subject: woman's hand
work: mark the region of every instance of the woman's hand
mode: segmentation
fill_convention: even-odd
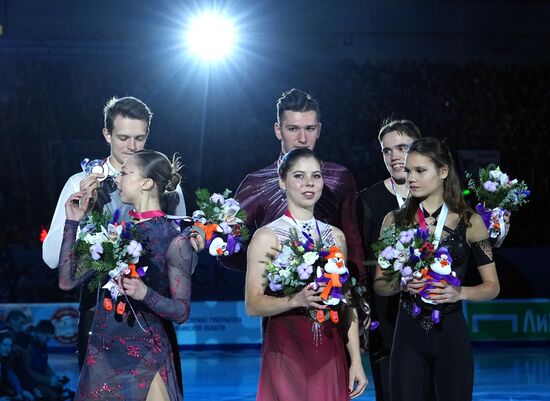
[[[321,304],[322,300],[320,295],[326,286],[325,282],[318,285],[314,283],[310,283],[303,288],[300,292],[294,295],[291,299],[295,304],[296,307],[301,307],[319,309],[326,309],[327,305]]]
[[[462,299],[461,295],[462,287],[456,287],[443,282],[432,282],[431,285],[437,288],[429,290],[430,295],[429,299],[437,303],[454,303],[459,301]]]
[[[192,246],[193,250],[197,253],[201,252],[205,247],[205,241],[203,237],[197,232],[193,231],[189,236],[190,245]]]
[[[92,204],[93,197],[85,192],[81,191],[71,195],[65,204],[66,220],[81,221],[84,217],[90,208]]]
[[[368,381],[361,362],[360,360],[351,364],[349,370],[349,393],[351,399],[358,397],[365,391]]]
[[[147,287],[140,278],[136,278],[121,276],[118,280],[119,286],[123,291],[127,295],[136,300],[141,301],[144,299],[147,293]]]
[[[97,199],[97,190],[101,187],[101,183],[100,179],[103,179],[104,175],[96,173],[91,173],[81,180],[80,185],[80,191],[86,194],[91,197],[92,201],[92,206]]]
[[[409,281],[405,287],[405,291],[407,291],[414,294],[418,294],[421,289],[426,286],[427,282],[428,281],[424,278],[418,279],[414,278],[410,281]]]

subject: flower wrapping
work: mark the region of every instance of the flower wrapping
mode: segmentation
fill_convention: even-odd
[[[210,255],[218,257],[231,255],[240,251],[244,242],[248,240],[249,236],[248,230],[244,223],[246,220],[246,212],[240,208],[240,204],[234,199],[229,197],[231,191],[226,189],[223,194],[215,193],[211,195],[207,189],[203,188],[199,188],[196,192],[198,209],[193,212],[192,216],[193,226],[193,230],[199,232],[204,239]]]
[[[516,179],[512,179],[497,166],[493,164],[491,164],[485,168],[480,168],[477,179],[468,172],[466,174],[468,181],[468,187],[475,192],[476,196],[480,203],[476,207],[476,211],[482,218],[489,232],[490,238],[505,237],[505,232],[504,215],[509,211],[515,211],[528,202],[528,198],[531,193],[524,181],[519,181]]]

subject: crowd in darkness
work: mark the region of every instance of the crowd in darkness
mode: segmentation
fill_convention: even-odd
[[[381,121],[390,116],[409,119],[418,124],[424,136],[445,137],[452,150],[498,150],[501,167],[512,176],[525,180],[534,192],[531,204],[515,215],[507,246],[549,246],[538,221],[545,213],[542,195],[550,191],[549,164],[550,64],[504,64],[395,61],[357,63],[349,60],[289,77],[283,72],[271,71],[249,76],[245,82],[228,83],[225,89],[218,88],[212,79],[205,113],[202,98],[184,93],[170,94],[175,82],[153,80],[145,67],[125,65],[98,66],[63,62],[28,63],[0,61],[3,78],[0,82],[0,131],[3,142],[0,152],[3,162],[0,171],[0,302],[48,302],[72,299],[69,295],[56,290],[56,272],[48,270],[40,259],[40,231],[49,224],[58,194],[66,178],[75,173],[90,141],[101,145],[102,106],[110,96],[134,95],[148,103],[155,114],[149,145],[168,153],[178,150],[187,166],[184,191],[191,209],[194,189],[200,184],[214,190],[235,189],[246,173],[269,164],[279,155],[272,128],[275,117],[275,99],[285,90],[295,87],[311,92],[321,104],[323,128],[317,151],[321,158],[343,164],[353,172],[359,189],[386,177],[376,137]],[[202,157],[200,149],[200,132],[205,135]],[[80,139],[86,146],[76,146]]]

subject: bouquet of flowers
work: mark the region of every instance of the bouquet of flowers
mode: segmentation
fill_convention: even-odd
[[[384,230],[378,242],[372,245],[377,258],[378,264],[381,268],[385,279],[395,287],[399,286],[404,287],[414,278],[418,279],[425,278],[427,283],[420,291],[420,297],[424,303],[435,304],[430,298],[429,291],[435,287],[431,283],[442,281],[455,286],[459,286],[460,282],[452,268],[452,257],[446,247],[435,248],[434,239],[428,228],[417,228],[401,229],[393,225]],[[437,324],[440,320],[440,312],[435,307],[432,312],[432,320]],[[421,307],[414,303],[412,315],[417,316],[421,311]]]
[[[241,248],[241,244],[249,239],[248,228],[243,224],[246,219],[246,213],[240,207],[239,202],[232,198],[229,198],[231,191],[226,189],[223,194],[215,193],[211,195],[207,189],[199,188],[196,192],[198,209],[192,213],[193,229],[200,232],[205,241],[211,255],[214,256],[226,256],[239,252]]]
[[[505,235],[503,215],[508,211],[516,211],[523,205],[528,202],[528,197],[531,193],[524,181],[519,181],[516,179],[510,180],[509,176],[500,170],[498,166],[492,164],[485,168],[480,168],[477,181],[469,172],[465,173],[468,180],[468,187],[475,192],[480,203],[476,207],[477,212],[481,215],[487,228],[492,238]]]
[[[80,231],[75,246],[75,254],[79,261],[98,273],[90,281],[88,285],[91,290],[95,289],[109,277],[109,281],[103,286],[108,292],[103,304],[107,310],[112,310],[112,303],[110,299],[116,300],[119,295],[115,282],[117,278],[124,274],[129,274],[134,277],[144,277],[147,267],[137,267],[136,265],[143,253],[142,245],[136,239],[134,224],[127,222],[118,223],[119,213],[118,209],[114,215],[104,214],[94,211],[87,217],[84,226]],[[121,314],[124,310],[124,303],[118,303],[117,313]]]
[[[346,294],[355,281],[350,276],[344,261],[344,256],[338,247],[334,246],[327,249],[319,242],[314,242],[312,238],[305,234],[306,240],[300,240],[297,230],[292,230],[289,240],[285,241],[280,252],[276,255],[269,255],[270,261],[267,266],[266,275],[269,287],[274,292],[280,292],[286,296],[291,296],[299,292],[307,285],[317,289],[320,283],[327,283],[321,295],[324,304],[329,306],[327,315],[324,310],[310,311],[311,316],[317,323],[322,323],[329,317],[332,322],[337,323],[339,319],[336,307],[342,302],[347,304]]]

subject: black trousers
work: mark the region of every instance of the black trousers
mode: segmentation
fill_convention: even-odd
[[[461,310],[444,315],[440,323],[428,330],[423,329],[418,321],[405,310],[401,308],[399,312],[390,362],[390,380],[392,401],[424,401],[431,398],[443,401],[471,401],[473,389],[473,358],[466,323]]]

